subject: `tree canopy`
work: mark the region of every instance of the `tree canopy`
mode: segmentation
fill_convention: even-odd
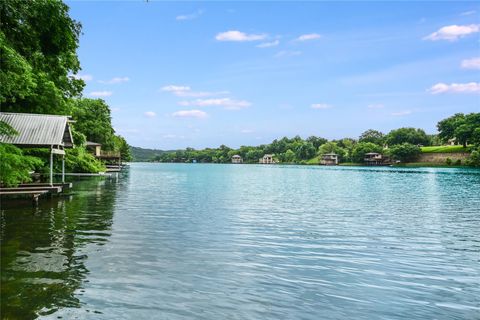
[[[69,75],[76,74],[80,69],[80,65],[76,51],[78,47],[78,43],[81,25],[68,15],[68,7],[59,0],[34,0],[30,1],[16,0],[0,1],[0,48],[2,56],[0,70],[0,101],[3,111],[58,114],[67,114],[71,97],[79,96],[85,83]]]
[[[379,145],[383,145],[385,136],[382,132],[376,130],[370,129],[361,134],[359,138],[359,142],[368,142],[373,143]]]
[[[391,130],[385,138],[385,142],[390,146],[399,144],[408,143],[415,145],[421,145],[426,146],[430,145],[430,140],[428,136],[424,130],[410,127],[402,128]]]
[[[465,147],[470,143],[475,145],[480,139],[480,113],[471,113],[466,115],[462,113],[458,113],[439,122],[437,126],[439,133],[439,138],[445,142],[450,139],[454,139]]]

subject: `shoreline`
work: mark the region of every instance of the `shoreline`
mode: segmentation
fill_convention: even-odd
[[[480,169],[475,167],[466,165],[449,165],[438,163],[418,162],[398,164],[384,165],[377,165],[375,166],[358,163],[341,163],[337,165],[324,165],[308,163],[279,163],[273,164],[247,163],[236,164],[232,163],[196,162],[198,163],[184,162],[165,162],[143,161],[139,161],[130,163],[140,163],[163,164],[203,164],[226,165],[263,165],[267,166],[276,165],[286,165],[309,166],[334,167],[377,167],[414,168],[424,167],[437,168],[455,168],[476,169]]]

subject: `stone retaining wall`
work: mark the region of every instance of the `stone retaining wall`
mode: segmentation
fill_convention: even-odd
[[[422,153],[416,162],[442,163],[445,164],[447,159],[448,158],[452,160],[452,162],[454,162],[458,160],[461,160],[463,164],[470,155],[470,153]]]

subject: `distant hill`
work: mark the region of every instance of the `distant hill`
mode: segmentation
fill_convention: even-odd
[[[151,160],[158,155],[160,155],[164,153],[171,152],[169,151],[160,150],[154,149],[149,149],[131,146],[131,150],[134,162],[140,162],[149,161]]]

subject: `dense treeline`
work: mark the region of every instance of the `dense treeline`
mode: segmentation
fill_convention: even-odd
[[[85,172],[97,172],[104,169],[104,164],[95,158],[86,151],[85,142],[89,140],[101,143],[104,150],[120,152],[123,159],[130,160],[131,156],[129,147],[124,138],[116,134],[112,127],[109,107],[103,100],[80,98],[85,85],[84,81],[74,76],[80,71],[80,63],[76,51],[78,47],[81,24],[70,17],[68,13],[68,6],[58,0],[5,0],[0,2],[0,97],[1,111],[6,112],[71,115],[76,122],[73,126],[75,149],[67,150],[66,161],[67,170]],[[46,170],[48,150],[34,149],[30,150],[20,149],[13,146],[0,145],[0,159],[2,163],[0,180],[8,184],[28,180],[28,171],[33,170],[41,172]],[[4,134],[16,134],[4,123],[0,123],[0,131]]]
[[[362,133],[358,139],[347,138],[329,141],[323,138],[314,136],[304,139],[298,136],[291,138],[284,137],[269,144],[254,146],[242,146],[236,150],[223,145],[218,148],[208,148],[201,150],[196,150],[192,148],[181,150],[166,152],[156,156],[150,160],[161,162],[189,162],[212,163],[230,163],[233,155],[240,155],[245,163],[257,163],[264,154],[273,154],[276,161],[281,163],[318,164],[320,156],[332,152],[338,154],[341,162],[362,163],[366,153],[372,152],[383,153],[395,160],[406,162],[414,161],[421,153],[421,146],[439,145],[453,139],[466,147],[468,144],[474,146],[470,161],[471,165],[478,165],[478,151],[474,148],[480,146],[480,113],[463,114],[459,113],[438,123],[439,135],[427,135],[424,130],[413,128],[400,128],[391,131],[387,134],[371,129]]]

